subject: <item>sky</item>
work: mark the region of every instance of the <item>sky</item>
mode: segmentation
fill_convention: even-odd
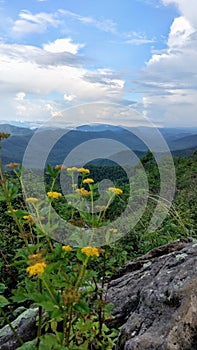
[[[53,118],[61,118],[64,110],[74,109],[78,106],[103,102],[107,104],[115,104],[134,109],[157,126],[172,127],[186,127],[197,126],[197,13],[196,0],[101,0],[97,1],[87,0],[0,0],[0,78],[1,122],[20,122],[25,125],[36,126]],[[119,125],[123,122],[124,116],[117,113],[112,122]],[[77,113],[72,113],[72,117],[76,126],[83,121],[77,118]],[[88,116],[90,123],[94,121],[94,106]]]

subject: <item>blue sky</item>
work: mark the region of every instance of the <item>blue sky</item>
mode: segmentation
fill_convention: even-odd
[[[196,126],[197,88],[196,80],[197,74],[197,13],[196,0],[187,0],[102,0],[98,1],[86,0],[27,0],[0,0],[0,77],[1,121],[16,121],[32,125],[37,125],[48,120],[52,117],[61,116],[62,111],[82,104],[98,102],[115,103],[121,106],[130,106],[142,114],[156,125],[163,126]],[[116,115],[114,123],[121,124],[123,120],[121,116]],[[93,113],[89,113],[86,122],[94,122]],[[75,115],[72,119],[76,125],[80,122]]]

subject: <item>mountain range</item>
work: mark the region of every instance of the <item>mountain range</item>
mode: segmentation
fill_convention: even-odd
[[[50,140],[54,140],[54,145],[49,153],[46,162],[54,165],[63,163],[65,158],[71,153],[71,157],[74,157],[76,163],[84,163],[83,160],[87,163],[89,161],[88,157],[88,153],[96,158],[103,158],[98,155],[109,155],[111,159],[117,162],[123,161],[127,162],[127,155],[132,152],[138,157],[144,156],[149,149],[143,140],[144,136],[148,140],[154,138],[154,128],[138,127],[127,129],[123,127],[103,124],[83,125],[71,130],[67,130],[55,128],[47,129],[32,129],[6,124],[0,124],[0,131],[10,133],[10,137],[2,142],[2,158],[3,164],[14,162],[22,162],[24,153],[32,137],[36,137],[36,145],[31,162],[31,167],[38,167],[36,159],[42,156],[45,152],[44,148],[50,143]],[[193,153],[197,148],[197,128],[159,128],[158,130],[165,140],[172,154],[178,156],[187,156]]]

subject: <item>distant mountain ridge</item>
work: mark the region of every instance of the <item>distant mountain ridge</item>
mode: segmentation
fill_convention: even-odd
[[[148,148],[144,142],[135,135],[136,128],[125,128],[120,126],[116,126],[104,124],[88,125],[83,125],[69,131],[62,129],[46,129],[42,128],[33,130],[25,127],[20,127],[8,124],[0,124],[0,131],[10,133],[10,137],[2,142],[3,144],[2,154],[3,164],[14,162],[22,162],[24,153],[32,136],[38,131],[40,136],[40,143],[37,144],[37,152],[38,156],[42,154],[42,149],[44,146],[44,140],[52,139],[56,139],[56,135],[63,135],[55,144],[48,156],[47,162],[53,165],[64,162],[66,155],[81,144],[91,140],[104,139],[109,139],[114,140],[124,145],[133,151],[139,157],[144,155],[148,150]],[[197,147],[197,128],[160,128],[158,129],[166,141],[172,153],[177,156],[186,156],[191,154]],[[122,158],[124,153],[117,147],[117,151],[115,148],[110,150],[110,153],[116,161]],[[139,127],[138,130],[143,135],[144,133],[151,138],[153,133],[153,128]],[[100,151],[102,154],[102,147],[105,148],[105,143],[102,143]],[[85,155],[82,151],[80,156],[82,160]],[[114,143],[114,147],[116,147],[116,143]],[[34,160],[32,160],[33,165]]]
[[[26,127],[21,127],[9,124],[0,124],[0,131],[7,133],[10,133],[12,135],[18,135],[33,134],[34,131],[31,131],[33,130]]]

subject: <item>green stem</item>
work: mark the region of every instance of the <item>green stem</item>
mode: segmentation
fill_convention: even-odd
[[[64,334],[66,336],[65,343],[66,347],[69,347],[70,339],[71,328],[72,326],[73,306],[72,303],[69,307],[68,312],[68,318],[66,318],[66,320],[68,319],[68,325],[69,326],[65,327]],[[64,344],[64,337],[63,339],[63,346]]]
[[[105,217],[106,211],[109,207],[112,201],[112,199],[116,196],[112,194],[109,199],[107,205],[105,207],[104,211],[103,211],[101,216],[100,216],[99,220]]]
[[[2,313],[5,320],[8,324],[10,328],[21,345],[25,344],[24,343],[22,339],[18,334],[15,329],[12,325],[5,313],[2,308],[0,308],[1,312]]]
[[[84,261],[80,271],[79,273],[74,287],[75,287],[75,290],[77,290],[80,283],[83,277],[86,270],[87,265],[88,263],[89,257],[87,256],[85,261]]]
[[[45,279],[42,279],[43,283],[52,299],[59,308],[62,309],[62,308],[57,298],[56,297],[55,293],[54,292],[51,287],[52,286],[49,286]]]
[[[39,338],[41,335],[42,319],[42,315],[43,311],[42,306],[39,306],[38,322],[38,324],[37,337]],[[39,279],[38,282],[38,289],[41,294],[42,292],[42,280]]]
[[[0,158],[0,176],[2,183],[3,190],[5,195],[5,199],[7,204],[8,210],[13,211],[12,203],[11,202],[8,191],[7,185],[7,181],[5,176],[4,173],[2,165],[2,161]],[[28,249],[28,241],[25,236],[24,233],[23,228],[18,218],[14,212],[13,213],[13,218],[18,228],[20,233],[24,240],[26,246]]]

